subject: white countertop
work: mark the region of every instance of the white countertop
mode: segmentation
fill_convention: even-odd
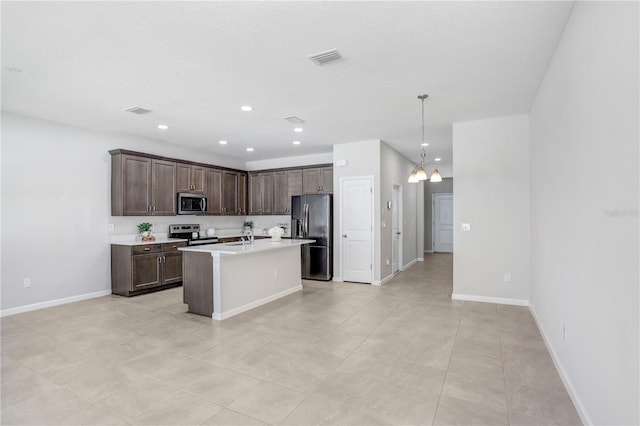
[[[229,254],[227,255],[246,254],[262,251],[278,249],[294,246],[298,246],[315,242],[315,240],[301,239],[283,239],[279,242],[275,242],[270,239],[263,239],[259,240],[255,240],[253,244],[245,242],[244,246],[239,242],[212,244],[178,248],[182,251],[208,253],[212,255]]]
[[[189,241],[186,239],[168,238],[166,233],[162,234],[154,234],[157,240],[153,241],[141,241],[137,239],[138,235],[137,234],[127,235],[115,235],[110,238],[110,243],[114,245],[134,246],[139,245],[157,244],[168,243],[184,242]]]

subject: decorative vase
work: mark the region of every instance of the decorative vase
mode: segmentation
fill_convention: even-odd
[[[154,235],[152,235],[151,231],[145,231],[140,234],[141,240],[142,241],[144,242],[155,241],[156,239]]]

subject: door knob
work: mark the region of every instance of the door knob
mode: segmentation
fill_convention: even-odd
[[[397,235],[401,235],[401,232],[397,232]]]
[[[343,234],[342,236],[343,238],[347,238],[347,234]]]

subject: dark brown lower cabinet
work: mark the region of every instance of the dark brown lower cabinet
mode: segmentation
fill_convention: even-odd
[[[112,293],[124,296],[131,296],[174,286],[182,282],[182,254],[177,248],[186,246],[186,241],[176,243],[148,244],[132,246],[111,244],[111,269]]]

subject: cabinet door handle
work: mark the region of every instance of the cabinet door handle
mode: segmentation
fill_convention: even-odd
[[[162,256],[163,262],[164,263],[166,263],[166,256]]]
[[[143,249],[145,250],[143,251],[150,251],[150,248],[148,247]]]
[[[149,205],[147,210],[149,211],[147,212],[151,212],[151,210],[152,206],[150,205]]]

